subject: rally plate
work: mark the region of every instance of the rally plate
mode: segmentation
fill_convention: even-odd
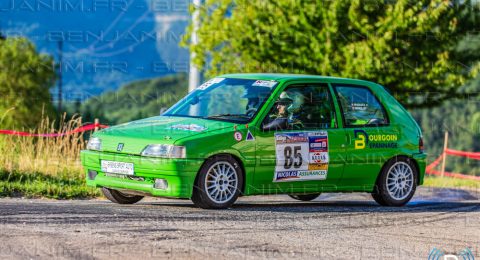
[[[112,173],[128,175],[134,175],[134,165],[133,163],[119,162],[113,161],[101,160],[101,168],[103,172],[108,173]]]

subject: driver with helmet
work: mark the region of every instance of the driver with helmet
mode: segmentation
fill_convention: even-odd
[[[299,93],[289,93],[285,91],[281,93],[279,98],[276,103],[276,111],[269,115],[270,121],[262,128],[271,130],[278,129],[276,130],[302,128],[303,124],[299,117],[303,103],[303,96]]]

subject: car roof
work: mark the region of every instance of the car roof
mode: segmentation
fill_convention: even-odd
[[[358,84],[379,85],[373,82],[363,80],[346,78],[327,76],[316,75],[298,74],[269,73],[240,73],[236,74],[225,74],[218,77],[229,78],[249,79],[264,80],[286,81],[293,80],[321,80],[336,81],[340,81],[346,83],[352,83],[352,84],[356,83]]]

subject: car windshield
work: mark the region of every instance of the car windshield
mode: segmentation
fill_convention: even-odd
[[[165,116],[177,116],[210,119],[240,123],[247,123],[253,118],[269,96],[278,82],[274,81],[227,78],[215,78],[206,82],[190,93],[184,98],[174,105],[163,114]]]

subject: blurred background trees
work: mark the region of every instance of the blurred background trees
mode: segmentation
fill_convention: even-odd
[[[20,129],[23,127],[29,128],[37,127],[42,119],[42,115],[52,117],[55,112],[51,100],[51,96],[49,90],[53,85],[56,78],[54,61],[51,56],[44,54],[39,54],[33,44],[25,38],[4,38],[0,40],[0,94],[2,101],[0,104],[0,124],[2,129]]]
[[[327,1],[276,0],[272,1],[228,0],[210,0],[205,6],[197,7],[200,13],[201,25],[198,31],[199,44],[189,44],[190,49],[196,53],[195,63],[200,67],[205,67],[207,75],[211,76],[231,72],[272,72],[299,73],[336,76],[369,80],[380,83],[392,91],[401,102],[410,107],[439,105],[442,101],[458,96],[458,89],[475,75],[478,69],[477,60],[460,48],[455,48],[471,33],[477,33],[479,28],[480,14],[478,7],[470,1],[425,0],[419,1],[402,0],[392,1],[375,0]],[[428,95],[428,98],[411,98],[412,94]],[[184,42],[188,44],[191,29]]]
[[[204,6],[198,6],[202,24],[198,32],[199,44],[190,45],[191,27],[184,40],[184,44],[197,54],[194,62],[204,70],[206,78],[232,72],[273,72],[300,73],[357,78],[374,81],[389,88],[400,101],[407,106],[422,127],[424,134],[425,146],[431,161],[442,151],[444,131],[450,131],[450,148],[480,152],[480,78],[475,76],[480,58],[480,18],[479,1],[451,0],[395,0],[391,1],[369,0],[322,1],[282,0],[253,1],[249,0],[208,0]],[[0,129],[10,129],[19,130],[23,127],[36,127],[40,121],[43,108],[45,115],[53,116],[55,112],[51,100],[51,88],[56,81],[54,61],[51,56],[39,53],[30,41],[23,38],[0,37]],[[182,73],[161,77],[127,82],[120,88],[113,87],[99,95],[84,100],[78,99],[67,100],[66,109],[70,115],[81,114],[84,123],[97,118],[103,123],[112,125],[157,115],[187,94],[188,77]],[[447,163],[451,171],[479,173],[479,162],[451,157],[452,162]],[[145,63],[145,52],[141,52],[137,61]],[[88,88],[88,82],[80,87]],[[105,77],[103,73],[97,78]],[[110,77],[115,78],[113,71]]]
[[[425,145],[431,161],[442,152],[444,132],[450,131],[450,148],[469,151],[480,151],[480,77],[474,77],[477,64],[480,59],[480,13],[477,2],[436,0],[410,1],[403,0],[393,1],[310,1],[288,0],[267,1],[227,0],[212,0],[199,8],[203,22],[198,33],[200,40],[198,45],[189,45],[189,33],[183,43],[197,53],[196,64],[203,68],[207,78],[224,73],[251,72],[271,72],[302,73],[348,77],[370,80],[386,86],[405,104],[423,129]],[[81,114],[100,117],[102,122],[117,124],[144,117],[158,115],[160,110],[167,107],[186,93],[187,77],[179,75],[165,78],[133,82],[119,89],[88,100],[81,105]],[[448,157],[447,170],[475,174],[480,174],[479,162],[462,158]]]

